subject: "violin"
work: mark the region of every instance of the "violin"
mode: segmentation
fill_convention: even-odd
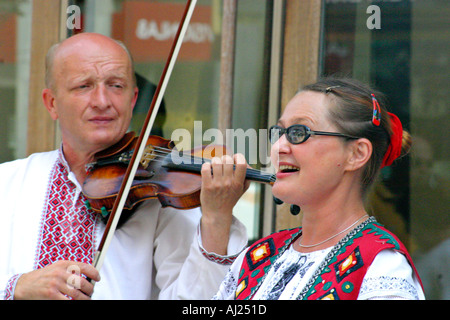
[[[179,209],[190,209],[200,206],[201,174],[200,176],[202,164],[214,157],[219,157],[228,153],[224,146],[216,145],[203,146],[187,151],[179,152],[175,147],[174,142],[152,134],[147,140],[143,155],[139,161],[139,164],[123,209],[132,211],[136,205],[146,200],[157,198],[163,207],[169,206]],[[129,132],[115,145],[95,155],[95,162],[88,165],[88,175],[83,185],[83,192],[93,211],[101,213],[103,217],[107,217],[113,206],[124,178],[125,172],[135,148],[137,139],[133,132]],[[261,183],[274,184],[276,177],[272,174],[264,173],[258,170],[247,168],[246,175],[247,180]]]

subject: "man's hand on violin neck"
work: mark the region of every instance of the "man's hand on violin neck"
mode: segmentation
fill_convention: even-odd
[[[88,300],[93,293],[94,285],[87,280],[83,275],[98,282],[100,278],[98,271],[91,265],[83,263],[71,261],[58,261],[46,267],[29,272],[21,275],[17,282],[14,295],[14,299],[18,300],[23,299],[29,300],[34,299],[67,300],[65,299],[84,300]]]

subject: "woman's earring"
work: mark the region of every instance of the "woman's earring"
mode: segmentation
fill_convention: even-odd
[[[290,208],[290,213],[295,216],[299,214],[301,210],[301,208],[297,205],[291,205]],[[283,204],[283,201],[275,197],[273,197],[275,204],[279,205]]]
[[[283,201],[275,197],[273,197],[275,204],[279,205],[283,204]]]
[[[300,208],[298,205],[292,205],[291,204],[290,209],[291,214],[295,216],[299,214],[301,209]]]

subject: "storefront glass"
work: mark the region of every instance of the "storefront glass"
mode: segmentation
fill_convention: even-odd
[[[28,80],[30,67],[31,21],[32,6],[30,0],[13,1],[9,0],[0,0],[0,151],[0,163],[25,156],[27,143]]]
[[[322,74],[344,74],[369,83],[386,94],[391,106],[390,111],[398,115],[405,127],[413,135],[413,146],[411,154],[394,165],[382,170],[382,176],[370,196],[368,207],[378,220],[399,236],[411,252],[423,281],[427,299],[450,299],[450,276],[448,272],[448,264],[450,256],[449,172],[449,131],[447,127],[450,117],[446,96],[449,85],[450,47],[450,31],[449,26],[450,2],[443,0],[401,0],[367,1],[326,0],[325,9]]]

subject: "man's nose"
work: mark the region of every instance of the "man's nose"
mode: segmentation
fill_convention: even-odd
[[[95,88],[92,95],[91,100],[92,107],[96,108],[103,109],[110,107],[111,103],[111,101],[109,97],[108,91],[106,86],[102,84],[98,84]]]

